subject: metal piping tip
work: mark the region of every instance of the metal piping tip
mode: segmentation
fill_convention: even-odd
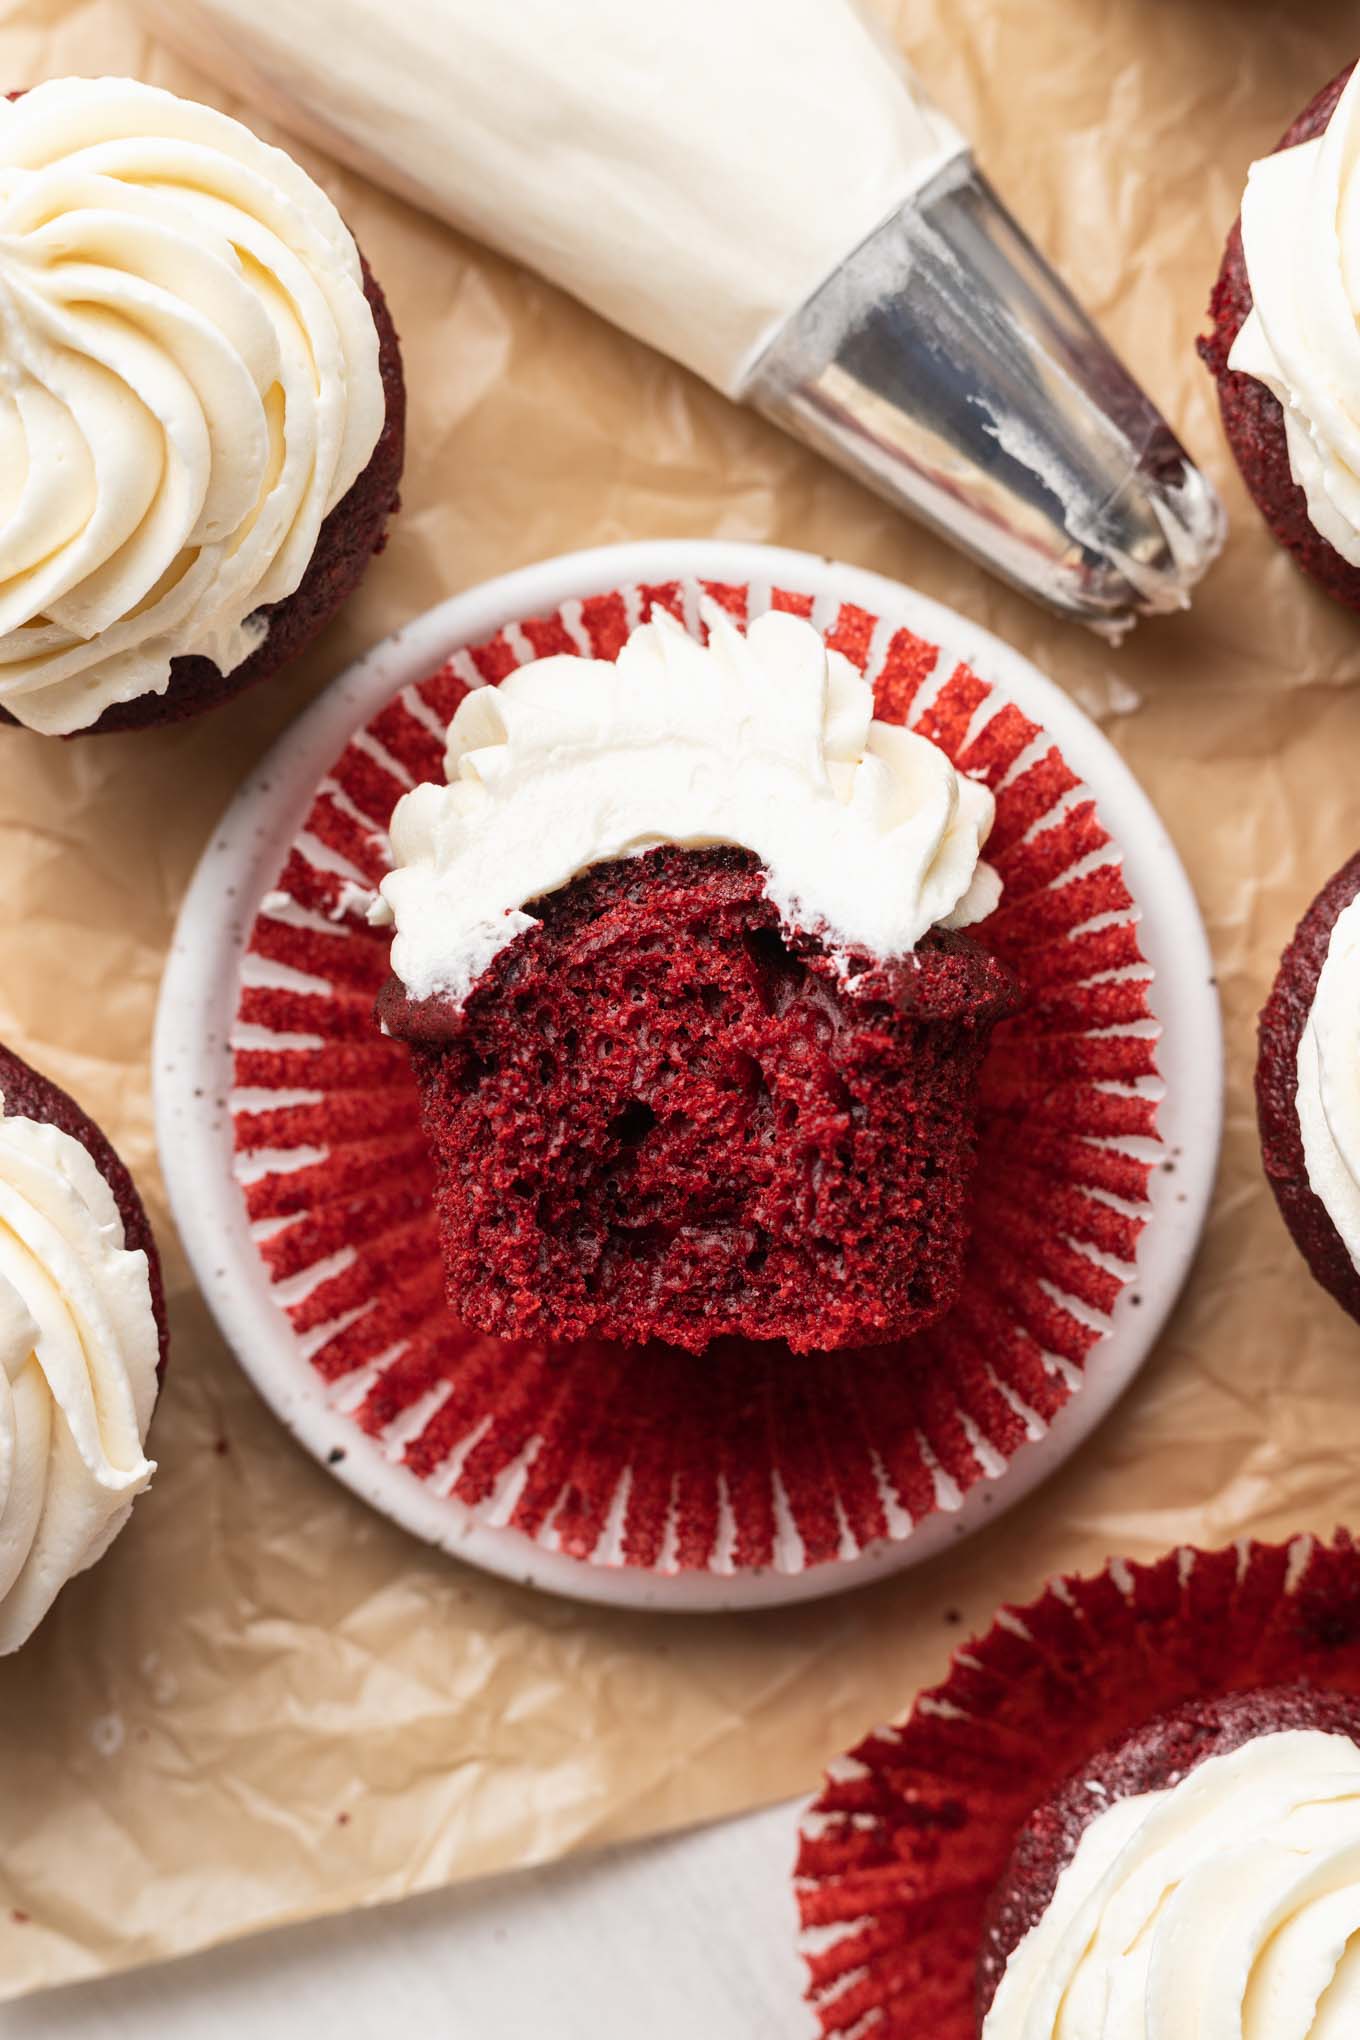
[[[867,240],[785,326],[759,358],[742,393],[744,400],[1042,603],[1117,639],[1141,616],[1187,607],[1192,589],[1222,547],[1227,525],[1219,499],[1165,422],[965,153]]]

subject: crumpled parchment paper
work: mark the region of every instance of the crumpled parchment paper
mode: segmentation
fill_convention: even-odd
[[[412,412],[405,510],[360,595],[302,668],[209,720],[174,732],[71,744],[0,732],[0,1035],[75,1092],[117,1139],[148,1195],[167,1254],[176,1346],[153,1441],[161,1472],[109,1559],[72,1588],[29,1648],[0,1665],[0,1994],[172,1955],[230,1935],[740,1809],[814,1784],[824,1762],[938,1675],[963,1634],[1051,1573],[1192,1540],[1329,1529],[1360,1503],[1355,1427],[1360,1334],[1312,1284],[1277,1218],[1260,1173],[1250,1097],[1254,1018],[1295,917],[1359,837],[1360,625],[1299,580],[1244,501],[1192,345],[1249,163],[1356,49],[1354,7],[1332,0],[1293,10],[1256,0],[877,0],[942,105],[975,136],[982,162],[1225,490],[1234,534],[1189,617],[1142,626],[1120,652],[1030,607],[776,432],[530,277],[300,149],[343,206],[387,289],[404,339]],[[1101,718],[1158,803],[1197,883],[1217,953],[1230,1047],[1229,1132],[1217,1206],[1186,1299],[1137,1386],[1090,1444],[1026,1506],[940,1563],[839,1601],[757,1617],[647,1619],[541,1599],[430,1553],[357,1503],[287,1440],[238,1372],[193,1291],[158,1189],[147,1063],[156,984],[178,903],[202,845],[239,780],[331,674],[406,618],[485,576],[586,543],[670,534],[770,540],[832,553],[910,582],[1007,636]],[[0,89],[67,73],[127,72],[251,113],[155,46],[121,0],[0,0]]]

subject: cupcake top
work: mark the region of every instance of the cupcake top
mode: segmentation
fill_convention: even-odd
[[[1306,498],[1309,518],[1316,531],[1351,565],[1360,565],[1360,216],[1360,73],[1358,69],[1343,93],[1324,134],[1252,165],[1242,208],[1242,239],[1254,306],[1229,355],[1229,368],[1263,383],[1282,403],[1291,469]]]
[[[143,1449],[156,1395],[159,1340],[146,1253],[128,1250],[114,1194],[83,1144],[57,1126],[5,1113],[0,1101],[0,1654],[15,1650],[28,1638],[67,1581],[97,1560],[123,1526],[135,1497],[146,1488],[155,1469]]]
[[[90,727],[108,707],[167,689],[173,657],[201,655],[229,673],[263,643],[269,624],[257,612],[297,591],[325,520],[370,460],[386,415],[376,330],[355,245],[331,201],[291,159],[221,113],[131,80],[66,78],[0,103],[0,706],[33,730],[62,735]]]
[[[1088,1824],[1043,1916],[1012,1954],[983,2025],[983,2040],[1204,2040],[1217,2033],[1252,2040],[1340,2040],[1354,2032],[1360,1992],[1360,1749],[1346,1736],[1309,1729],[1265,1734],[1204,1762],[1167,1789],[1116,1800]]]
[[[616,662],[558,655],[533,662],[463,700],[449,728],[445,784],[421,784],[399,801],[391,825],[395,870],[384,880],[373,918],[395,926],[391,967],[411,998],[462,1002],[495,954],[534,922],[526,907],[593,866],[663,845],[741,847],[760,858],[768,894],[789,927],[818,935],[839,958],[901,959],[934,927],[960,928],[984,918],[997,903],[1001,882],[980,856],[995,813],[991,791],[957,772],[942,750],[918,734],[874,719],[872,686],[807,621],[770,611],[741,633],[715,604],[705,606],[710,642],[703,646],[664,610],[632,633]]]
[[[1353,1263],[1360,1269],[1360,900],[1359,896],[1341,911],[1334,925],[1307,1021],[1299,1042],[1297,1106],[1300,1132],[1310,1187],[1323,1204]]]

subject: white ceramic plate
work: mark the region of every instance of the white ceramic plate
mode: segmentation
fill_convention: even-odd
[[[319,1460],[364,1499],[413,1533],[475,1565],[546,1590],[615,1605],[677,1610],[747,1608],[821,1597],[923,1561],[1017,1503],[1068,1457],[1110,1410],[1153,1346],[1187,1273],[1205,1219],[1218,1156],[1222,1115],[1222,1038],[1211,958],[1192,889],[1160,818],[1114,749],[1065,694],[1005,644],[948,609],[896,583],[854,567],[786,550],[714,541],[652,541],[573,554],[521,570],[447,601],[378,647],[339,678],[282,739],[236,797],[203,857],[182,909],[164,977],[153,1053],[160,1153],[178,1226],[196,1276],[230,1346],[280,1421]],[[252,921],[322,776],[353,733],[402,687],[434,670],[457,648],[485,640],[507,624],[623,585],[689,576],[732,583],[769,581],[854,604],[940,643],[951,659],[964,659],[1044,728],[1089,787],[1124,856],[1125,876],[1142,912],[1140,941],[1155,975],[1152,1002],[1163,1031],[1158,1053],[1166,1088],[1158,1123],[1176,1172],[1154,1172],[1152,1214],[1140,1244],[1137,1279],[1119,1297],[1110,1333],[1090,1355],[1084,1382],[1041,1438],[1021,1448],[998,1477],[979,1481],[953,1510],[939,1509],[905,1537],[872,1545],[852,1559],[787,1572],[669,1574],[602,1565],[551,1550],[426,1487],[330,1403],[271,1294],[231,1169],[230,1046],[241,956]]]

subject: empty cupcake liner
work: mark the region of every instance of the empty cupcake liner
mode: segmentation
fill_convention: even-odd
[[[234,1164],[256,1248],[297,1347],[334,1404],[427,1488],[552,1550],[600,1566],[725,1574],[769,1567],[789,1575],[896,1541],[1005,1467],[1068,1404],[1134,1270],[1157,1153],[1157,1035],[1135,904],[1093,798],[1035,720],[931,641],[855,605],[781,586],[688,579],[627,585],[504,628],[396,696],[352,738],[323,779],[248,933],[232,1040]],[[376,1033],[371,1007],[387,968],[388,936],[367,926],[363,902],[387,869],[391,809],[412,783],[441,776],[445,726],[465,692],[550,652],[612,657],[656,604],[699,633],[703,593],[741,621],[771,606],[805,615],[874,682],[878,715],[916,727],[997,793],[997,821],[988,851],[1006,883],[1001,908],[978,933],[1024,980],[1026,1009],[998,1032],[984,1077],[973,1241],[961,1303],[940,1327],[897,1346],[820,1356],[726,1340],[699,1357],[663,1347],[502,1343],[461,1326],[446,1304],[415,1090],[404,1048]]]
[[[945,1682],[920,1696],[904,1721],[872,1735],[832,1768],[803,1825],[795,1878],[804,1954],[819,2032],[846,2040],[976,2040],[975,1979],[987,1904],[1029,1816],[1092,1757],[1163,1712],[1199,1698],[1297,1682],[1360,1695],[1360,1551],[1347,1532],[1326,1545],[1309,1536],[1276,1546],[1246,1542],[1211,1552],[1185,1546],[1148,1565],[1114,1560],[1097,1577],[1054,1580],[1031,1605],[1002,1609],[992,1629],[957,1653]]]

